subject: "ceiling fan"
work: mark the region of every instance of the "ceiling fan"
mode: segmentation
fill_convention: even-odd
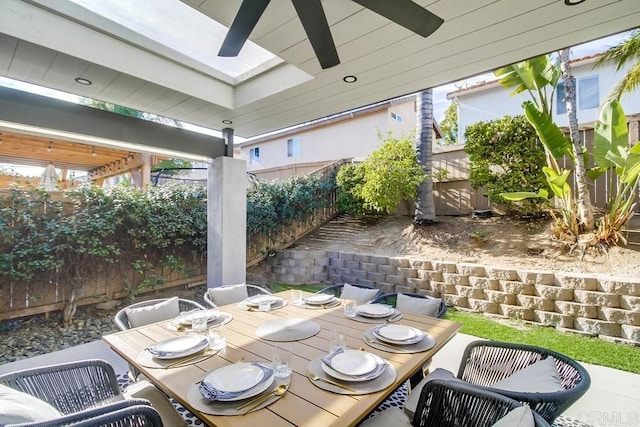
[[[320,0],[291,0],[322,68],[326,69],[341,63],[338,55],[322,5]],[[410,0],[351,0],[424,37],[428,37],[441,26],[444,20]],[[237,56],[271,0],[243,0],[239,10],[231,25],[219,51],[218,55],[226,57]]]

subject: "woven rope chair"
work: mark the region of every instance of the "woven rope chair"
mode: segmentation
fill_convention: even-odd
[[[467,384],[449,381],[434,380],[429,382],[423,387],[412,425],[424,427],[431,426],[436,427],[489,427],[512,410],[524,404],[500,394],[481,389]],[[542,427],[548,427],[549,423],[533,411],[535,426]]]
[[[85,360],[22,370],[0,375],[0,383],[33,396],[48,403],[58,410],[63,416],[58,419],[42,422],[19,424],[19,426],[40,427],[49,427],[66,425],[74,421],[87,420],[99,415],[108,414],[131,406],[148,405],[148,401],[141,399],[135,399],[123,400],[112,366],[103,360]],[[152,425],[153,424],[123,424],[122,426]],[[82,424],[83,425],[101,425],[94,423]]]
[[[387,304],[395,307],[397,299],[397,293],[387,293],[376,298],[373,303]],[[442,299],[436,317],[439,318],[444,318],[447,310],[447,304]],[[403,294],[411,297],[427,299],[431,297],[425,295],[414,293],[403,293]]]
[[[574,360],[554,351],[534,346],[501,342],[485,341],[477,341],[470,343],[466,348],[459,369],[457,377],[474,385],[496,393],[502,394],[513,399],[527,404],[536,412],[550,423],[587,391],[590,385],[590,376],[584,368]],[[554,392],[518,392],[492,388],[491,385],[536,362],[550,356],[554,358],[563,390]]]
[[[270,295],[272,293],[265,289],[255,285],[246,284],[247,293],[249,297],[261,294],[266,294]],[[205,303],[209,305],[210,307],[217,308],[218,306],[213,300],[210,294],[207,289],[204,295],[204,299]],[[235,302],[240,302],[239,300]]]
[[[153,305],[168,300],[168,298],[161,299],[155,299],[138,302],[128,306],[118,311],[114,317],[114,322],[120,331],[131,329],[126,312],[127,309],[138,308]],[[190,311],[196,309],[206,309],[203,305],[191,300],[179,298],[178,301],[179,307],[179,311],[182,312]]]

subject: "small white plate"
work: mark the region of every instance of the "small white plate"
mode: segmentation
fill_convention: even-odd
[[[404,345],[410,345],[415,344],[423,340],[426,335],[423,331],[409,326],[401,325],[382,325],[372,329],[372,332],[375,337],[380,340],[391,344]]]
[[[325,294],[315,294],[317,295],[313,295],[302,298],[304,302],[311,305],[320,305],[328,303],[334,300],[335,297],[333,295]]]
[[[332,368],[342,374],[353,376],[366,374],[374,370],[377,365],[377,361],[373,354],[359,350],[348,350],[335,356],[331,361],[331,368]]]
[[[159,342],[146,349],[155,357],[153,358],[162,359],[173,359],[185,357],[198,352],[202,350],[208,346],[208,338],[198,334],[192,334],[190,335],[180,336]]]
[[[259,367],[251,363],[235,363],[215,370],[206,376],[202,381],[209,383],[219,390],[229,392],[235,392],[247,389],[247,391],[233,398],[218,398],[217,401],[235,401],[249,398],[257,395],[263,392],[272,385],[274,378],[273,370],[271,372],[270,377],[263,381],[264,375],[264,371]]]
[[[355,382],[359,382],[368,381],[376,378],[384,372],[382,369],[379,374],[371,378],[366,377],[358,378],[348,375],[343,374],[339,372],[327,365],[323,362],[321,362],[321,366],[324,372],[330,376],[337,379],[344,381]],[[376,355],[372,355],[377,359],[377,364],[385,363],[381,358]]]
[[[196,311],[190,311],[188,312],[184,312],[179,315],[174,319],[174,323],[181,325],[191,325],[193,317]],[[207,310],[207,322],[211,322],[215,320],[219,317],[219,312],[216,310]]]
[[[276,302],[280,300],[280,298],[269,295],[265,295],[263,294],[261,295],[256,295],[248,298],[244,300],[245,305],[255,307],[259,306],[260,302],[265,301],[270,302],[268,303],[273,304]]]
[[[367,317],[372,317],[376,318],[389,316],[395,312],[394,308],[386,305],[380,304],[365,304],[363,305],[359,305],[356,307],[356,311],[359,315]]]

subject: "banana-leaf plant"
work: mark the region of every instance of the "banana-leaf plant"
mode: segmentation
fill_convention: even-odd
[[[608,208],[599,222],[597,232],[598,240],[609,244],[621,241],[626,244],[622,231],[632,217],[638,190],[638,185],[640,170],[640,143],[629,148],[628,129],[626,118],[623,108],[616,99],[605,103],[601,110],[599,121],[595,125],[593,157],[597,167],[591,170],[590,176],[594,177],[608,170],[615,170],[616,180],[616,194],[610,198]]]

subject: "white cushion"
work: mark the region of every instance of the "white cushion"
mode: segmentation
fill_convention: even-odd
[[[525,368],[494,384],[491,387],[509,391],[542,393],[543,392],[554,392],[563,390],[558,372],[553,357],[549,357],[534,363]]]
[[[171,319],[179,315],[179,304],[178,297],[174,297],[167,300],[152,305],[134,308],[129,308],[125,309],[130,327],[134,328],[157,322],[164,320]]]
[[[494,427],[534,427],[535,425],[533,415],[528,405],[523,405],[512,410],[503,417],[491,426]]]
[[[396,309],[403,313],[436,317],[441,304],[441,298],[426,298],[412,297],[398,292],[397,296]]]
[[[123,393],[124,397],[128,399],[136,398],[148,400],[154,408],[158,411],[165,426],[186,426],[187,424],[171,403],[167,396],[156,387],[148,381],[144,380],[140,380],[128,386]]]
[[[376,289],[361,288],[345,283],[343,286],[340,298],[355,301],[358,305],[367,303],[374,299],[378,294],[378,290]]]
[[[426,383],[432,380],[454,381],[463,382],[463,381],[454,376],[452,372],[441,368],[437,368],[415,386],[409,394],[403,408],[404,411],[412,420],[414,416],[422,390]]]
[[[240,284],[236,285],[224,286],[207,289],[213,302],[218,306],[222,306],[237,303],[247,298],[248,298],[248,292],[245,284]]]
[[[31,395],[0,384],[0,425],[33,422],[37,422],[55,419],[63,415],[59,411],[48,403],[37,398]]]
[[[380,412],[362,422],[359,426],[362,427],[397,427],[412,426],[411,422],[407,416],[399,409],[395,407],[391,407]]]

